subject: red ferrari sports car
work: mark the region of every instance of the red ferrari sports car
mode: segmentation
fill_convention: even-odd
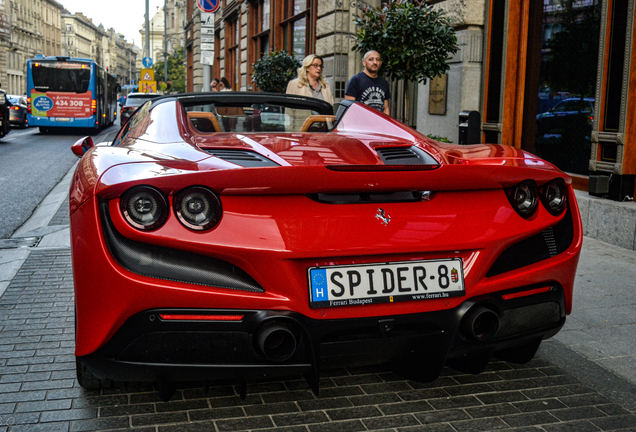
[[[514,362],[528,362],[543,340],[559,332],[571,310],[574,278],[582,242],[581,221],[570,178],[551,164],[519,149],[498,145],[456,145],[439,143],[365,105],[344,100],[334,116],[331,105],[316,99],[279,94],[222,92],[164,97],[146,102],[108,144],[94,145],[90,137],[79,140],[72,149],[81,158],[69,192],[75,293],[77,374],[80,385],[91,389],[118,381],[157,381],[163,400],[169,400],[177,382],[235,378],[244,397],[247,379],[263,376],[301,374],[316,393],[321,371],[329,368],[389,363],[395,372],[412,380],[433,381],[445,365],[479,374],[492,356]]]

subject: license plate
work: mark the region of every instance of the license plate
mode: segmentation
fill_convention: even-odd
[[[58,117],[57,116],[56,121],[69,122],[70,120],[70,118]]]
[[[462,261],[461,259],[395,262],[348,266],[335,266],[313,267],[308,269],[310,303],[310,307],[317,308],[373,304],[445,298],[465,295]]]

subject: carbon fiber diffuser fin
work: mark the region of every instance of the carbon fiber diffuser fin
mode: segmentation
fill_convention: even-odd
[[[214,287],[256,292],[261,292],[265,291],[254,279],[241,269],[224,261],[197,254],[143,243],[131,240],[125,237],[116,230],[111,220],[107,202],[101,202],[101,213],[105,237],[110,251],[114,258],[124,267],[133,272],[144,276],[167,280]]]

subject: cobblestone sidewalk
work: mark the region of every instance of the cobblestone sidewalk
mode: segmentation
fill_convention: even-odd
[[[425,385],[403,380],[382,368],[352,369],[332,371],[323,374],[320,397],[315,397],[300,377],[248,383],[248,398],[242,402],[234,385],[221,383],[205,393],[199,388],[180,388],[170,402],[163,403],[153,387],[132,384],[102,391],[87,391],[79,387],[75,378],[74,343],[74,311],[70,253],[68,249],[32,251],[0,300],[0,431],[86,431],[90,430],[191,431],[273,430],[314,432],[375,430],[449,432],[504,430],[557,432],[562,431],[636,431],[636,416],[612,397],[612,388],[599,391],[598,382],[604,382],[603,376],[595,377],[593,388],[541,357],[521,366],[500,362],[493,363],[486,372],[476,376],[460,374],[448,370],[435,382]]]

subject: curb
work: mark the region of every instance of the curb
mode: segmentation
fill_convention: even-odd
[[[59,210],[67,198],[70,185],[77,163],[75,163],[62,179],[41,202],[27,221],[15,231],[11,238],[16,246],[12,248],[0,249],[0,298],[33,250],[70,248],[70,228],[66,225],[52,226],[48,225]]]

